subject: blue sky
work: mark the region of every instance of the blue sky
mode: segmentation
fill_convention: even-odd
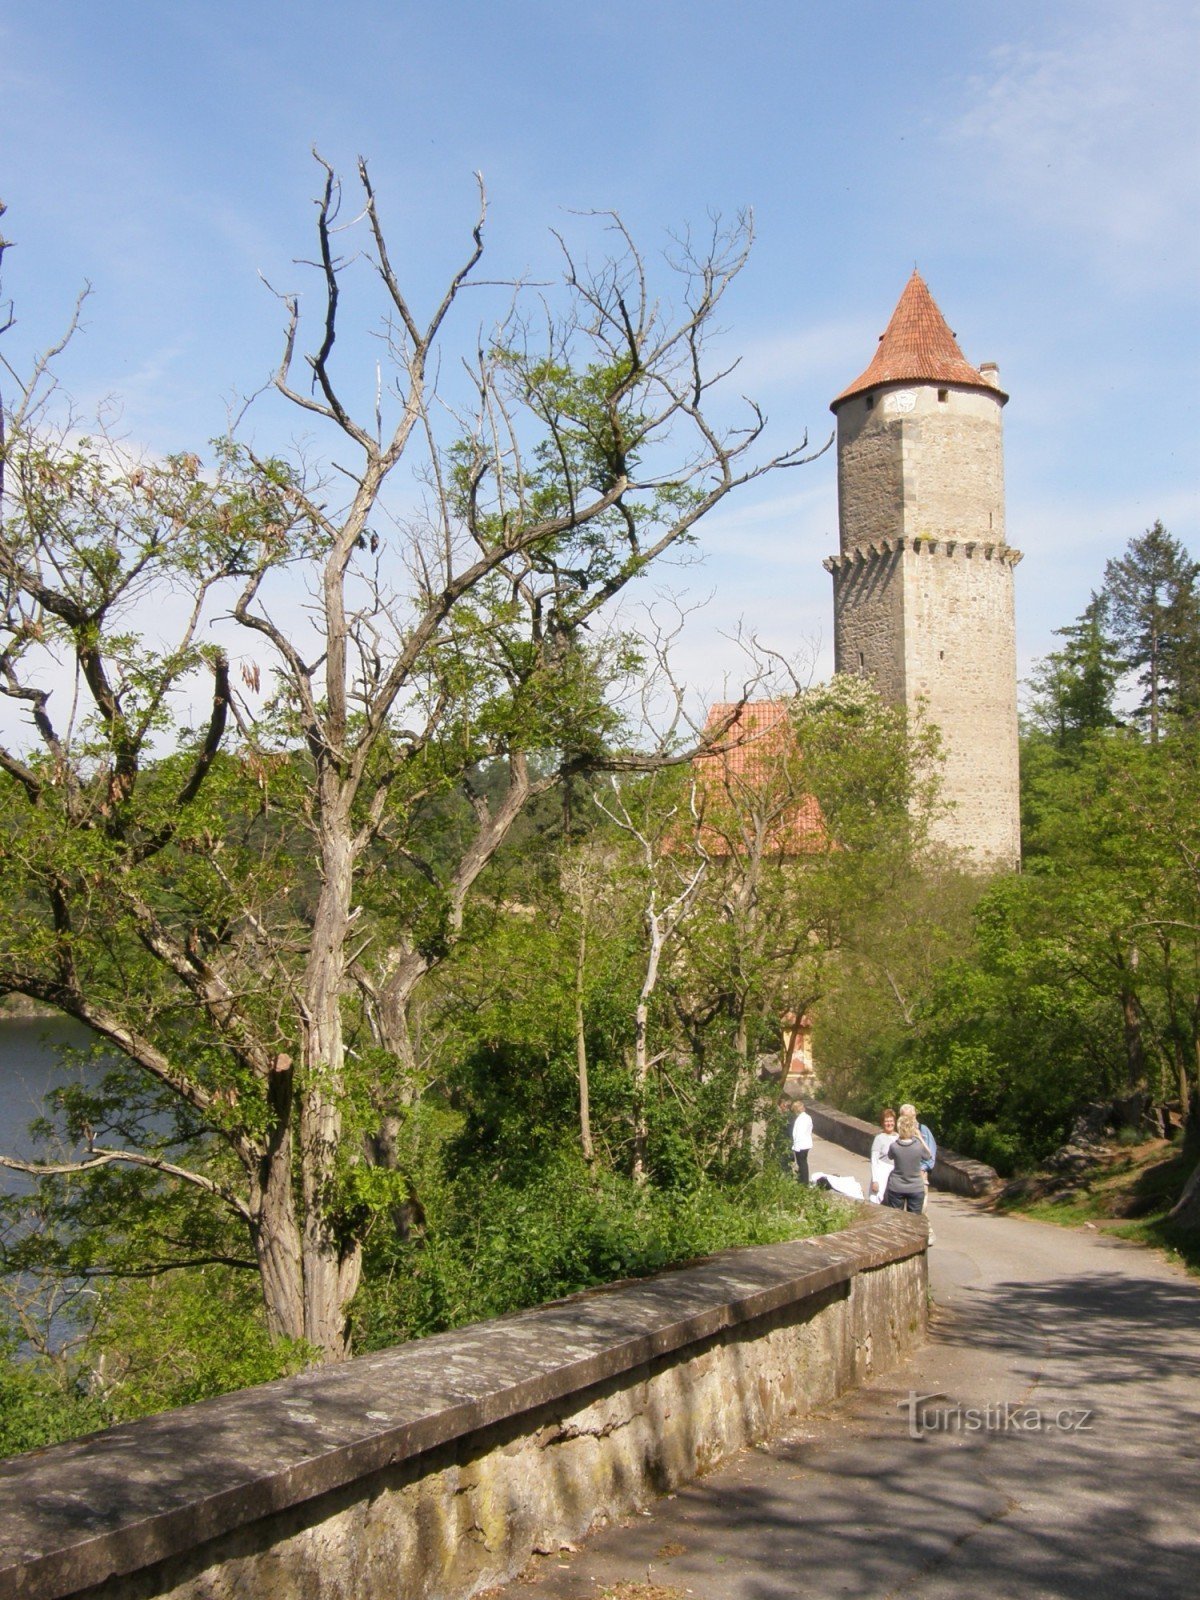
[[[483,171],[491,198],[490,274],[545,273],[554,263],[549,233],[573,209],[616,207],[649,252],[679,225],[753,206],[758,244],[723,316],[730,346],[744,353],[741,386],[765,405],[777,447],[830,430],[829,399],[863,368],[915,262],[972,361],[997,360],[1005,388],[1009,539],[1027,553],[1016,575],[1022,670],[1084,606],[1106,560],[1157,517],[1200,554],[1197,283],[1200,257],[1200,7],[1183,1],[859,0],[844,5],[803,0],[610,0],[407,3],[403,0],[40,3],[0,14],[0,194],[8,202],[6,289],[21,319],[7,346],[14,361],[58,332],[83,281],[93,285],[82,334],[67,352],[62,376],[83,407],[118,395],[121,431],[153,450],[185,449],[220,432],[229,400],[262,384],[278,354],[279,313],[258,276],[291,286],[294,259],[310,250],[315,145],[348,174],[359,152],[369,157],[402,277],[426,301],[461,253],[474,210],[473,170]],[[703,528],[704,563],[658,580],[710,603],[689,619],[679,662],[699,694],[716,696],[740,662],[728,637],[740,618],[786,652],[814,641],[820,670],[832,668],[831,583],[820,562],[837,546],[833,456],[761,487]]]

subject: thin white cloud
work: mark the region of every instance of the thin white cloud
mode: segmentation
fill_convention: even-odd
[[[1130,538],[1138,536],[1157,519],[1188,545],[1190,532],[1200,521],[1200,489],[1182,489],[1151,495],[1140,491],[1116,497],[1086,498],[1076,493],[1068,497],[1047,499],[1010,508],[1020,525],[1017,543],[1036,559],[1046,554],[1057,566],[1090,573],[1089,584],[1098,586],[1106,559],[1119,555]],[[1079,606],[1088,598],[1084,592]]]
[[[765,550],[774,548],[782,559],[793,560],[793,552],[803,553],[836,546],[837,511],[833,477],[834,465],[831,453],[823,477],[830,479],[793,489],[782,486],[777,493],[764,493],[758,499],[735,502],[705,518],[699,529],[700,550],[710,556],[732,556],[743,561],[761,559]],[[774,481],[786,485],[786,476]]]
[[[1200,236],[1200,189],[1197,185],[1200,10],[1172,3],[1132,6],[1093,5],[1075,12],[1080,24],[1049,49],[1010,44],[994,52],[991,71],[968,80],[969,105],[946,130],[949,139],[981,158],[973,175],[985,186],[987,203],[1006,206],[1018,222],[1074,237],[1086,247],[1097,268],[1118,279],[1152,283],[1178,282],[1195,274]]]
[[[756,394],[779,387],[794,391],[799,379],[806,387],[821,386],[832,390],[843,385],[848,364],[853,365],[855,352],[871,352],[880,329],[872,327],[866,319],[841,318],[753,339],[743,344],[736,380],[747,393]]]

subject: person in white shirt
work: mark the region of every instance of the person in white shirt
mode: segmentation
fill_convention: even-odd
[[[870,1153],[870,1168],[871,1174],[869,1200],[875,1204],[882,1204],[893,1165],[890,1155],[890,1148],[896,1137],[896,1111],[888,1106],[881,1113],[881,1132],[875,1136]]]
[[[792,1135],[792,1145],[798,1180],[806,1184],[809,1182],[809,1157],[813,1143],[813,1124],[811,1116],[806,1112],[804,1100],[797,1100],[796,1105],[798,1113],[793,1124]]]

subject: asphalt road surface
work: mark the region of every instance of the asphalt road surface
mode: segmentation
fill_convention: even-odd
[[[943,1600],[991,1597],[1166,1600],[1200,1595],[1200,1282],[1138,1247],[1099,1235],[995,1215],[954,1197],[934,1194],[929,1209],[937,1240],[929,1254],[934,1308],[930,1343],[905,1364],[807,1419],[787,1435],[732,1458],[720,1469],[623,1522],[595,1532],[579,1550],[537,1558],[524,1577],[501,1591],[505,1600],[597,1600],[611,1589],[632,1600],[793,1600],[802,1596]],[[866,1161],[818,1140],[811,1169],[866,1177]]]

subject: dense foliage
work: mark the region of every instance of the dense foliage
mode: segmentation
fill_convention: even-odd
[[[427,1088],[417,1034],[442,968],[459,944],[476,884],[529,806],[581,773],[648,768],[682,757],[620,714],[620,686],[642,670],[642,648],[615,628],[611,605],[726,496],[765,473],[804,462],[804,447],[766,456],[761,413],[716,393],[724,377],[707,352],[718,308],[750,248],[747,219],[673,247],[653,274],[616,218],[593,219],[612,254],[563,251],[558,290],[478,284],[485,207],[440,298],[420,317],[401,288],[366,164],[356,172],[362,210],[345,222],[338,176],[322,161],[315,259],[318,315],[287,293],[274,399],[317,438],[274,457],[235,431],[205,460],[190,451],[156,462],[72,425],[43,361],[6,393],[0,435],[0,693],[17,714],[0,752],[0,987],[86,1024],[119,1059],[107,1079],[59,1101],[60,1150],[10,1168],[91,1195],[104,1225],[82,1222],[92,1203],[64,1194],[44,1248],[96,1273],[220,1265],[257,1272],[269,1336],[339,1360],[349,1353],[349,1315],[372,1230],[415,1204],[402,1158],[406,1124]],[[378,338],[371,407],[339,329],[357,306]],[[465,285],[492,291],[499,319],[489,333],[457,324]],[[146,1207],[179,1214],[147,1235],[135,1218]],[[135,1220],[108,1226],[123,1202]]]

